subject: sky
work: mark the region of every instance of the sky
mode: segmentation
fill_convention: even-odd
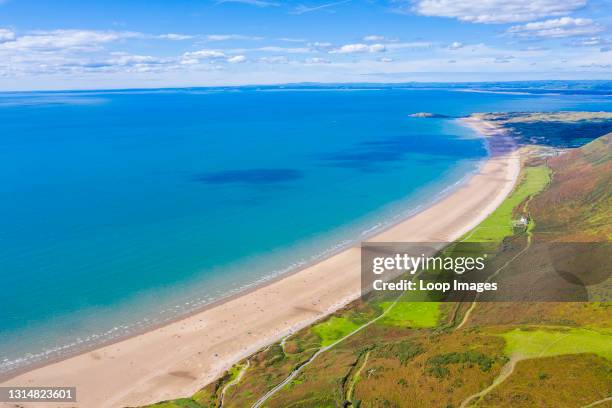
[[[252,0],[0,0],[0,91],[26,90],[134,88],[294,83],[301,82],[405,82],[412,81],[439,82],[580,79],[612,79],[612,0]]]

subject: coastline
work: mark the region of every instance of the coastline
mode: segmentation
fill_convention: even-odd
[[[15,376],[1,385],[77,386],[80,407],[103,407],[144,404],[191,394],[215,378],[235,362],[268,344],[331,313],[359,296],[359,246],[352,246],[306,266],[209,305],[203,310],[140,334],[58,361],[48,363]],[[520,167],[520,158],[507,133],[473,116],[459,121],[487,137],[490,155],[478,172],[455,189],[415,214],[376,232],[370,241],[453,241],[475,226],[500,204],[514,186]],[[104,378],[104,384],[96,378]],[[38,403],[34,406],[50,406]]]

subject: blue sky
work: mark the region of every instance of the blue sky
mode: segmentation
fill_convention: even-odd
[[[540,79],[612,79],[612,2],[608,0],[308,0],[292,1],[268,0],[172,0],[86,1],[56,0],[50,1],[0,0],[0,90],[65,89],[196,86],[314,82],[490,81]]]

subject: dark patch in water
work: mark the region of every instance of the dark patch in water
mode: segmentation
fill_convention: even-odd
[[[387,167],[391,164],[405,160],[408,155],[415,155],[414,161],[423,162],[424,160],[421,156],[429,157],[433,160],[444,158],[460,157],[466,159],[480,157],[477,153],[482,147],[481,141],[476,140],[453,138],[441,138],[437,136],[423,135],[419,136],[402,136],[363,142],[348,151],[318,156],[318,160],[325,166],[359,169],[365,171],[381,171],[383,166]]]
[[[262,185],[266,185],[290,182],[302,178],[303,176],[302,172],[294,169],[271,169],[261,168],[259,169],[233,170],[207,173],[196,176],[196,180],[203,183],[220,185],[223,184],[237,184]]]

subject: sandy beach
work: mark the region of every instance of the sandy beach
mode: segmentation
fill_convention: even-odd
[[[1,386],[76,386],[78,403],[58,404],[25,403],[18,405],[25,407],[83,407],[87,408],[136,406],[190,395],[215,378],[237,361],[264,346],[336,310],[360,295],[360,249],[355,246],[299,271],[186,318],[137,336],[26,372],[4,382]],[[492,124],[471,116],[460,121],[488,137],[490,157],[482,166],[480,171],[451,193],[424,210],[372,237],[370,241],[441,241],[452,241],[476,226],[501,203],[514,186],[520,170],[520,157],[510,137]]]

